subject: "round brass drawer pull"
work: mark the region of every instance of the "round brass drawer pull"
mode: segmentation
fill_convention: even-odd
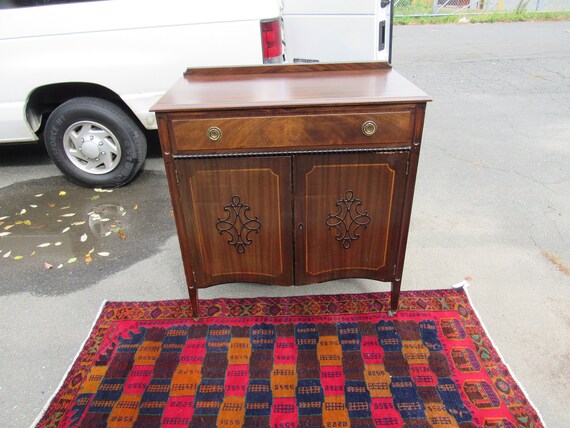
[[[375,134],[377,130],[377,125],[374,121],[370,120],[365,122],[364,122],[362,126],[362,131],[365,136],[371,136]]]
[[[222,137],[222,132],[220,128],[218,127],[210,127],[207,131],[207,135],[210,140],[214,142],[220,140]]]

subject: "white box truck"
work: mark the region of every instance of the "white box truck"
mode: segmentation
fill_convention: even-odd
[[[324,62],[361,62],[376,61],[391,62],[392,16],[392,0],[284,0],[283,14],[284,28],[284,38],[286,46],[286,57],[288,62],[297,63]]]

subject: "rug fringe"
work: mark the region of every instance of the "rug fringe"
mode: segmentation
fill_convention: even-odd
[[[530,398],[528,393],[525,389],[522,384],[515,375],[512,369],[506,361],[496,344],[493,340],[479,313],[476,308],[472,299],[466,287],[462,287],[463,290],[471,306],[471,307],[480,323],[481,327],[485,333],[488,339],[503,363],[507,368],[510,374],[514,381],[515,381],[527,400],[534,409],[542,424],[546,428],[546,425],[542,416],[539,410]]]
[[[72,361],[68,369],[65,373],[62,379],[49,399],[43,408],[30,427],[33,428],[37,426],[49,408],[53,400],[62,387],[68,375],[71,371],[75,363],[78,359],[85,346],[91,335],[102,313],[105,306],[109,301],[107,300],[103,300],[92,324],[86,337]]]

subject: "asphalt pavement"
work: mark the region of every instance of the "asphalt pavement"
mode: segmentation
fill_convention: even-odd
[[[570,367],[570,144],[570,22],[538,22],[530,23],[443,25],[394,27],[393,66],[435,99],[428,104],[402,290],[443,289],[467,279],[469,295],[497,348],[550,427],[570,427],[569,403]],[[108,192],[79,188],[62,178],[40,146],[0,147],[0,218],[8,216],[21,222],[10,229],[11,235],[0,236],[0,427],[29,427],[58,386],[83,343],[104,300],[159,300],[187,298],[181,260],[162,161],[155,145],[141,175],[129,186]],[[345,280],[304,287],[285,288],[242,284],[221,285],[200,291],[200,298],[273,296],[378,291],[389,291],[389,285],[366,280]]]

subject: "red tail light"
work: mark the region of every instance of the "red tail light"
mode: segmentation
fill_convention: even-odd
[[[279,18],[274,20],[261,22],[262,43],[263,53],[263,63],[278,63],[282,62],[282,44],[281,23]]]

